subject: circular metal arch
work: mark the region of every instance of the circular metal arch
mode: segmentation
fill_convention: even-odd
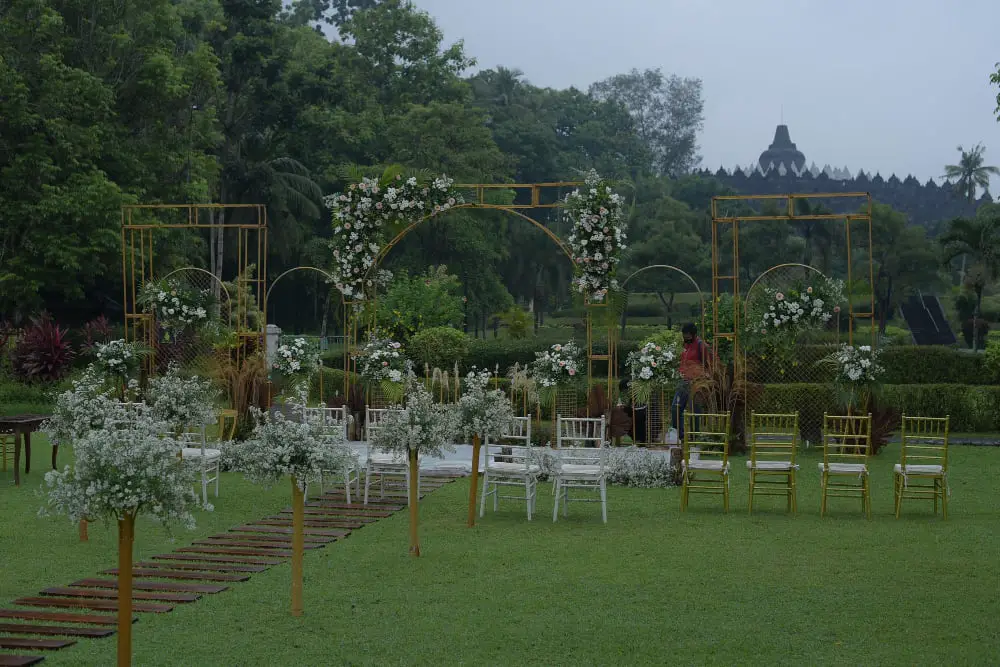
[[[331,274],[319,268],[310,266],[301,266],[297,267],[294,267],[285,271],[275,278],[265,292],[263,304],[264,306],[265,317],[267,314],[267,306],[271,292],[279,281],[286,276],[292,273],[299,271],[309,270],[317,272],[323,275],[327,280],[332,282],[333,278]]]
[[[705,335],[705,313],[704,294],[697,282],[690,274],[676,266],[663,264],[656,264],[640,268],[633,272],[622,281],[621,286],[622,290],[626,291],[627,284],[635,277],[645,272],[655,269],[663,269],[677,273],[686,278],[698,293],[701,316],[701,335]]]
[[[793,268],[798,268],[806,270],[806,276],[811,272],[825,278],[827,277],[823,272],[809,265],[798,263],[785,263],[773,266],[766,270],[757,277],[748,289],[744,298],[741,310],[745,313],[753,295],[754,291],[765,277],[774,272],[780,269]],[[737,334],[737,343],[736,348],[742,350],[742,344],[739,340],[739,334]]]
[[[164,281],[175,275],[187,271],[191,271],[206,275],[219,286],[221,292],[225,294],[226,308],[228,315],[228,325],[232,327],[232,305],[231,296],[223,281],[221,280],[211,272],[205,269],[197,267],[183,267],[169,272],[163,278]],[[219,306],[221,311],[222,304],[220,302]]]

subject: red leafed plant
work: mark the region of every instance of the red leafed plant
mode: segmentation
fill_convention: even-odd
[[[81,351],[85,354],[91,354],[95,352],[97,344],[106,344],[110,342],[113,334],[112,327],[104,315],[102,315],[84,324],[82,328],[83,340],[81,346]]]
[[[26,382],[53,382],[62,379],[68,372],[74,355],[69,342],[66,329],[61,328],[47,316],[32,320],[31,324],[22,333],[11,356],[12,367],[15,377]]]

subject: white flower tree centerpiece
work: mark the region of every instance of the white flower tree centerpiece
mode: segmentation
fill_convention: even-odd
[[[226,449],[234,469],[243,473],[248,480],[254,483],[269,485],[276,483],[284,476],[290,476],[292,489],[292,508],[293,512],[291,610],[292,616],[302,616],[303,609],[304,493],[306,482],[326,470],[334,470],[345,463],[344,437],[322,433],[321,424],[292,421],[279,412],[268,414],[251,407],[251,413],[256,423],[250,439]]]
[[[617,267],[621,260],[621,252],[625,250],[627,237],[624,199],[613,191],[612,184],[600,177],[596,171],[591,170],[586,177],[584,186],[566,196],[564,210],[564,216],[572,226],[572,231],[568,239],[576,272],[573,284],[575,290],[583,295],[589,303],[602,303],[611,290],[618,287],[615,277]]]
[[[471,435],[473,448],[472,459],[472,473],[468,512],[468,526],[472,528],[475,524],[479,461],[482,440],[490,437],[499,438],[509,433],[514,417],[514,412],[508,397],[504,392],[498,389],[489,390],[491,375],[488,371],[477,371],[474,367],[466,377],[465,392],[459,400],[459,427],[463,435]]]
[[[181,374],[179,368],[175,363],[170,363],[166,374],[150,379],[147,399],[152,408],[154,418],[165,424],[175,436],[179,436],[185,429],[206,427],[215,420],[215,401],[219,393],[212,388],[210,381],[194,376],[185,378]]]
[[[49,471],[45,477],[48,488],[47,506],[42,510],[68,515],[73,521],[103,519],[117,521],[119,536],[118,596],[118,666],[128,666],[131,661],[133,543],[136,517],[144,513],[164,523],[179,521],[193,529],[195,521],[191,511],[200,505],[192,487],[192,469],[177,458],[177,443],[161,437],[165,425],[155,420],[146,406],[128,406],[101,396],[81,397],[74,407],[86,424],[73,436],[74,464],[61,471]],[[46,428],[51,438],[60,439],[65,436],[65,424],[60,418]]]
[[[444,451],[453,451],[452,443],[456,433],[456,414],[452,406],[435,403],[429,391],[411,374],[408,379],[408,388],[405,405],[402,409],[389,411],[377,430],[372,436],[370,446],[388,452],[398,452],[407,456],[410,470],[409,485],[410,553],[414,558],[420,555],[418,532],[418,502],[419,458],[420,454],[440,456]]]
[[[403,397],[406,379],[412,369],[412,362],[406,357],[402,344],[389,338],[384,338],[372,333],[364,346],[353,355],[358,374],[372,386],[378,387],[389,402],[400,402]]]

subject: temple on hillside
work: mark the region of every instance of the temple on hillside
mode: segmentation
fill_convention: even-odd
[[[993,200],[986,193],[977,201],[971,202],[956,193],[948,183],[938,185],[932,178],[922,184],[910,174],[901,180],[894,174],[884,179],[878,172],[873,176],[861,169],[855,176],[849,168],[833,168],[826,164],[821,170],[814,162],[806,167],[806,157],[792,141],[788,125],[777,125],[772,143],[760,155],[756,163],[744,168],[738,167],[730,171],[721,168],[715,174],[705,169],[698,173],[704,176],[713,177],[740,194],[781,194],[794,193],[807,194],[829,192],[869,192],[875,201],[889,205],[907,215],[911,223],[929,226],[957,217],[973,215],[980,205]]]

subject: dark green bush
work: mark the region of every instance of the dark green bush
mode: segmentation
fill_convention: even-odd
[[[468,355],[470,338],[462,332],[452,327],[435,327],[422,330],[412,336],[406,348],[407,354],[416,364],[418,371],[427,365],[432,368],[451,369],[455,363],[462,364]]]

